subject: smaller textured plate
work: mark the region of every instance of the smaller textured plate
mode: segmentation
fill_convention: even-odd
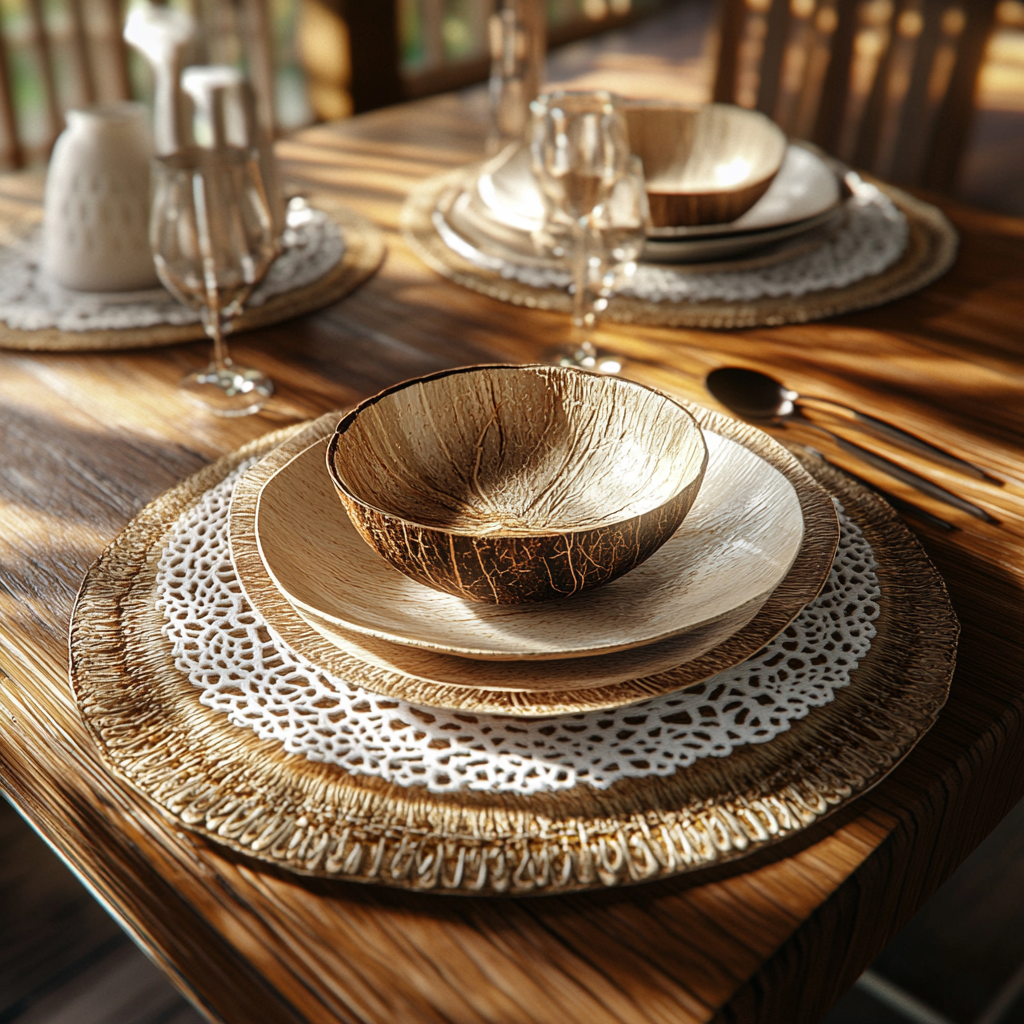
[[[718,270],[726,269],[743,270],[752,268],[752,264],[733,258],[744,254],[759,252],[771,246],[774,259],[764,259],[764,265],[791,259],[816,243],[820,244],[827,235],[817,232],[836,228],[843,220],[843,211],[839,208],[833,208],[806,220],[758,231],[710,236],[681,237],[663,236],[647,238],[643,259],[648,262],[683,263],[700,263],[705,271],[711,268]]]
[[[499,660],[539,660],[584,657],[641,646],[701,628],[745,609],[746,619],[732,626],[732,632],[752,616],[789,571],[804,539],[804,525],[798,495],[786,476],[739,443],[708,433],[709,464],[698,497],[679,530],[645,562],[613,582],[571,597],[530,605],[488,605],[463,600],[415,582],[387,564],[359,537],[327,476],[322,445],[312,446],[281,469],[265,484],[257,505],[255,533],[269,575],[297,610],[313,612],[322,622],[391,642],[462,657]]]

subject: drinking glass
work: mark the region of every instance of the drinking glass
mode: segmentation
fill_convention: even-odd
[[[642,164],[630,154],[627,130],[619,100],[608,92],[563,92],[541,97],[533,106],[532,150],[534,173],[543,194],[548,217],[541,243],[568,256],[573,278],[573,344],[555,357],[560,363],[617,372],[621,367],[621,358],[599,354],[592,340],[596,317],[604,309],[624,267],[634,270],[649,224]]]
[[[153,167],[153,201],[150,223],[150,242],[160,282],[182,303],[201,310],[204,329],[214,344],[213,359],[205,369],[188,374],[180,383],[189,395],[210,411],[220,416],[239,416],[257,412],[273,392],[273,383],[262,371],[233,363],[224,338],[255,285],[262,279],[276,255],[276,245],[268,201],[255,151],[230,146],[217,149],[190,148],[155,159]]]

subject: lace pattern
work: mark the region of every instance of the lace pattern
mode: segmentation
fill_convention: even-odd
[[[20,242],[0,249],[0,318],[11,328],[22,330],[56,329],[73,332],[129,329],[199,323],[199,312],[181,304],[162,288],[115,293],[81,292],[65,289],[41,272],[42,230],[39,225]],[[310,207],[285,233],[286,248],[247,301],[247,307],[261,306],[272,297],[310,285],[336,266],[344,255],[345,245],[340,227],[328,214]]]

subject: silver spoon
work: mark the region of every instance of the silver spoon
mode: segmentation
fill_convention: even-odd
[[[755,423],[770,424],[797,423],[825,434],[844,451],[933,498],[990,523],[999,522],[982,508],[883,456],[850,442],[803,415],[796,403],[800,396],[784,387],[772,378],[756,371],[730,367],[713,370],[706,378],[706,387],[718,401],[742,418]],[[867,424],[906,447],[926,454],[971,473],[976,478],[992,480],[984,471],[916,437],[880,420],[850,410]],[[831,403],[844,408],[840,403]]]
[[[746,419],[768,422],[788,420],[800,415],[797,405],[801,400],[819,403],[842,409],[853,415],[854,421],[875,431],[896,444],[950,466],[966,474],[1001,486],[1002,482],[988,474],[985,470],[942,449],[905,430],[835,400],[811,396],[802,396],[768,375],[758,371],[736,367],[725,367],[712,371],[707,378],[707,387],[719,401]]]

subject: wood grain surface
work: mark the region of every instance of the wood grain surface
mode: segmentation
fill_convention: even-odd
[[[3,353],[0,366],[0,779],[11,798],[134,936],[213,1019],[235,1022],[565,1022],[814,1021],[1024,792],[1021,605],[1024,588],[1024,341],[1024,222],[942,203],[963,236],[959,259],[949,275],[923,292],[882,308],[822,323],[721,333],[649,327],[601,326],[597,341],[625,355],[627,375],[708,404],[702,379],[715,366],[747,365],[765,369],[799,391],[839,399],[898,424],[982,465],[1005,482],[1002,488],[974,480],[862,436],[848,420],[836,427],[987,508],[1000,524],[972,520],[886,480],[879,483],[958,525],[954,533],[922,525],[918,534],[947,581],[963,629],[952,695],[935,728],[883,785],[788,845],[703,876],[604,893],[524,901],[448,900],[281,874],[177,830],[104,768],[86,735],[67,686],[66,635],[74,595],[86,568],[136,511],[184,476],[271,428],[344,407],[402,379],[472,362],[535,361],[568,336],[566,316],[510,306],[459,288],[423,267],[395,231],[401,202],[416,181],[481,156],[485,100],[479,92],[406,105],[305,133],[281,147],[291,175],[332,189],[388,231],[389,256],[382,270],[356,293],[324,311],[236,339],[237,356],[270,372],[279,392],[260,417],[228,422],[199,417],[175,390],[180,375],[207,359],[204,344],[108,355]],[[813,435],[786,428],[783,440],[814,443],[842,464],[847,457]],[[18,179],[2,180],[3,202],[23,202]]]
[[[778,125],[757,112],[726,104],[709,105],[695,109],[662,105],[650,101],[624,107],[632,151],[643,160],[652,223],[657,228],[731,223],[753,206],[766,192],[786,156],[787,138]],[[723,167],[742,165],[746,172],[737,180],[723,181]]]

